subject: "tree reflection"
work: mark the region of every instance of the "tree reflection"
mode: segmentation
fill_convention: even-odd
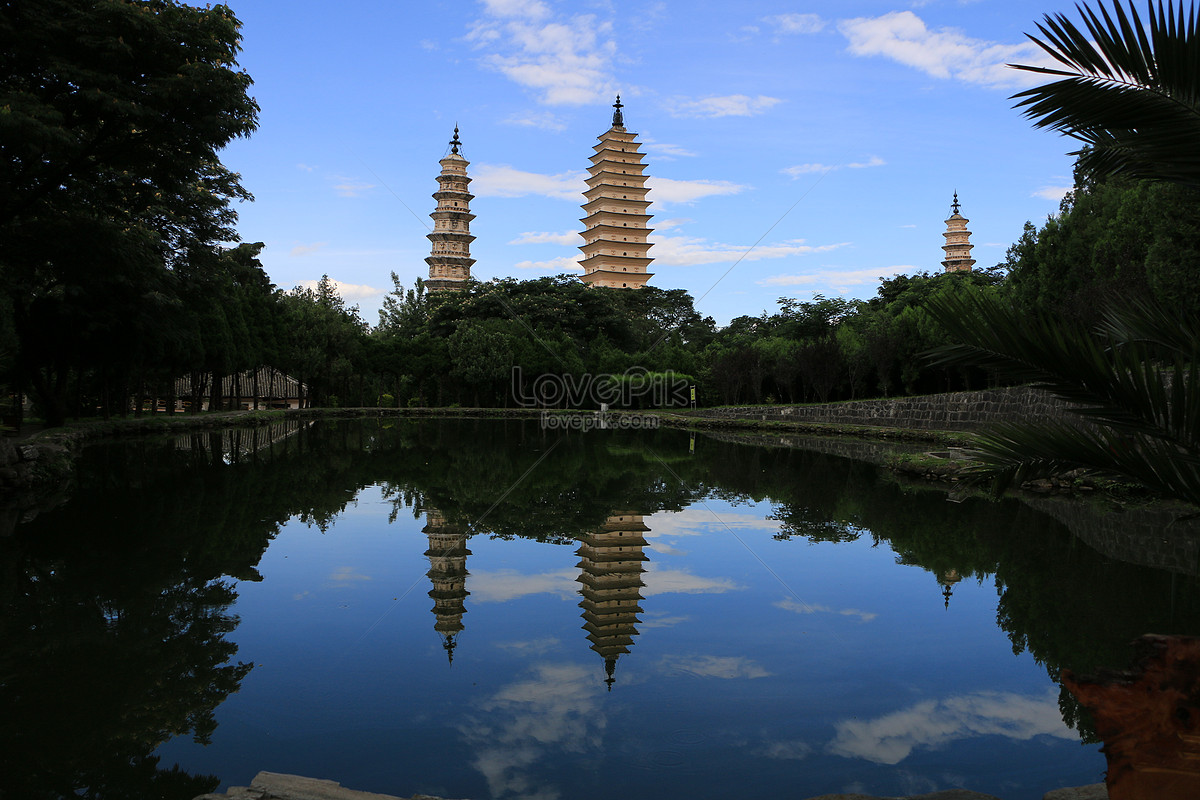
[[[87,450],[74,501],[16,526],[14,535],[0,539],[0,795],[13,798],[94,797],[194,797],[217,781],[162,767],[152,752],[170,736],[189,735],[206,742],[215,728],[214,710],[252,668],[234,661],[234,584],[224,579],[257,580],[257,562],[283,522],[299,518],[324,532],[364,486],[380,485],[396,516],[436,508],[438,530],[594,548],[605,531],[630,531],[613,523],[613,515],[681,510],[708,496],[737,503],[770,500],[780,539],[832,544],[866,537],[895,551],[897,562],[930,572],[930,602],[942,604],[953,580],[993,583],[999,595],[998,619],[1017,652],[1029,651],[1055,680],[1064,667],[1082,674],[1127,663],[1127,642],[1146,632],[1200,634],[1200,595],[1196,579],[1109,560],[1083,544],[1059,522],[1020,503],[971,499],[951,505],[939,491],[900,485],[865,463],[809,450],[759,446],[700,437],[691,452],[688,434],[676,431],[599,431],[586,435],[541,431],[533,420],[359,420],[294,424],[248,437],[212,433]],[[451,641],[461,624],[462,576],[447,567],[438,573],[445,632]],[[596,626],[593,642],[606,658],[629,644],[606,635],[633,636],[631,630]],[[1092,737],[1078,705],[1065,692],[1060,703],[1064,720]],[[591,591],[625,585],[619,576],[592,579]]]

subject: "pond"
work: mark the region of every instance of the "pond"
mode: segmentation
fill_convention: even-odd
[[[94,797],[189,797],[217,786],[246,786],[260,769],[330,779],[361,791],[466,798],[804,797],[838,791],[899,795],[962,787],[1016,800],[1102,780],[1105,764],[1086,714],[1055,681],[1060,671],[1127,666],[1130,641],[1144,632],[1200,634],[1200,597],[1195,574],[1111,561],[1050,515],[1014,500],[948,502],[945,491],[906,485],[870,464],[812,450],[762,446],[675,431],[543,431],[534,420],[392,420],[307,422],[90,447],[68,500],[22,521],[3,539],[0,777],[12,798],[61,797],[88,787]]]

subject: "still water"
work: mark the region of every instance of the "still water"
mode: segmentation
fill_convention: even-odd
[[[0,678],[0,777],[12,798],[65,796],[87,786],[95,797],[188,797],[216,786],[247,785],[260,769],[326,778],[363,791],[467,798],[805,797],[839,790],[898,796],[961,786],[1015,800],[1102,780],[1105,764],[1087,719],[1054,679],[1063,668],[1125,667],[1129,641],[1144,632],[1200,634],[1200,596],[1194,576],[1111,561],[1083,543],[1054,518],[1015,501],[950,503],[943,492],[906,486],[868,464],[812,451],[749,445],[675,431],[544,432],[527,421],[373,420],[300,424],[91,447],[67,500],[22,521],[2,539],[3,657]]]

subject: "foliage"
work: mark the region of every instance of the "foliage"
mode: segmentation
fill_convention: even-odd
[[[1200,333],[1194,317],[1169,312],[1158,306],[1140,302],[1107,310],[1101,327],[1092,331],[1050,313],[1020,314],[1009,304],[979,295],[961,295],[930,303],[930,311],[962,342],[933,351],[943,362],[988,367],[1015,381],[1029,383],[1077,405],[1072,410],[1088,424],[1042,422],[997,426],[980,440],[982,466],[974,470],[974,478],[991,480],[999,492],[1009,483],[1085,468],[1107,476],[1135,481],[1164,494],[1200,505]]]
[[[1073,404],[1082,424],[1032,423],[997,426],[980,442],[978,479],[990,479],[997,490],[1014,480],[1052,475],[1079,468],[1137,481],[1170,497],[1200,504],[1200,337],[1191,303],[1174,306],[1128,296],[1102,310],[1099,325],[1092,330],[1045,307],[1032,312],[993,298],[962,296],[930,302],[930,310],[961,342],[937,350],[941,363],[978,365],[996,369],[1012,379],[1028,381]],[[1148,38],[1135,11],[1116,7],[1114,19],[1102,5],[1098,13],[1081,6],[1086,28],[1096,44],[1063,17],[1049,18],[1041,30],[1051,43],[1038,43],[1059,61],[1084,73],[1022,94],[1032,116],[1093,145],[1080,159],[1084,175],[1133,174],[1196,187],[1200,176],[1194,142],[1200,127],[1200,97],[1194,83],[1200,75],[1200,49],[1194,12],[1185,23],[1170,4],[1159,3],[1157,15],[1152,8]],[[1144,245],[1114,255],[1115,270],[1136,268],[1134,253],[1147,251]],[[1040,244],[1027,235],[1019,245],[1021,258]],[[1083,260],[1086,252],[1070,252],[1067,259]],[[1127,231],[1117,242],[1137,240]],[[1048,74],[1067,75],[1061,70],[1039,70]]]
[[[1076,152],[1085,171],[1097,175],[1119,175],[1170,181],[1200,188],[1200,156],[1194,144],[1200,139],[1200,19],[1193,8],[1185,15],[1183,4],[1161,0],[1150,8],[1145,24],[1131,1],[1127,10],[1117,1],[1111,15],[1102,2],[1097,12],[1085,5],[1077,7],[1083,17],[1083,31],[1062,14],[1048,15],[1038,28],[1043,38],[1029,37],[1063,67],[1016,66],[1017,68],[1061,79],[1014,95],[1037,127],[1049,127],[1084,142],[1088,146]]]
[[[236,137],[248,135],[256,126],[257,106],[247,94],[251,79],[235,67],[240,38],[237,19],[226,5],[200,9],[165,0],[101,0],[91,3],[50,0],[6,5],[0,15],[0,183],[0,284],[12,311],[18,350],[15,382],[34,390],[50,423],[61,423],[72,383],[86,379],[102,404],[119,385],[122,395],[147,364],[169,362],[180,338],[156,334],[169,329],[180,311],[198,311],[182,302],[189,264],[220,257],[217,243],[237,240],[230,201],[249,199],[237,176],[221,164],[216,152]]]

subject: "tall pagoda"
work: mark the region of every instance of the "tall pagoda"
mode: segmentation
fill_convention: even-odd
[[[642,578],[648,558],[642,550],[648,545],[643,535],[648,529],[641,515],[628,511],[619,511],[608,517],[602,529],[584,536],[578,549],[582,600],[579,605],[583,610],[584,628],[592,644],[591,649],[604,659],[607,685],[610,691],[615,680],[615,666],[620,655],[628,653],[637,629],[641,588],[645,585]]]
[[[440,160],[441,174],[437,177],[439,188],[432,196],[437,202],[436,210],[430,215],[434,222],[434,230],[426,236],[431,242],[431,255],[425,259],[430,269],[425,286],[429,290],[461,289],[471,277],[470,270],[475,261],[470,256],[470,244],[475,238],[469,231],[470,222],[476,217],[470,211],[469,204],[473,197],[467,189],[471,179],[467,174],[468,161],[460,154],[459,130],[456,125],[448,156]]]
[[[966,227],[969,220],[959,213],[960,205],[955,191],[952,206],[952,214],[946,221],[947,228],[944,234],[947,243],[943,246],[945,253],[945,259],[942,264],[946,272],[969,272],[976,261],[970,256],[973,245],[968,241],[971,233]]]
[[[648,254],[651,243],[647,241],[649,219],[645,168],[636,135],[625,128],[619,94],[615,102],[611,128],[599,136],[588,172],[585,211],[582,252],[585,256],[580,263],[585,272],[580,278],[588,285],[615,288],[642,288],[652,275],[647,270],[653,259]]]
[[[472,553],[465,547],[466,536],[459,526],[449,523],[440,510],[432,507],[425,507],[426,525],[422,531],[428,537],[428,548],[424,555],[429,558],[430,568],[426,575],[431,579],[432,589],[427,593],[434,602],[435,630],[441,637],[449,661],[452,665],[458,635],[464,629],[463,616],[466,612],[465,599],[470,593],[465,588],[466,579],[469,574],[466,568],[466,558]]]

